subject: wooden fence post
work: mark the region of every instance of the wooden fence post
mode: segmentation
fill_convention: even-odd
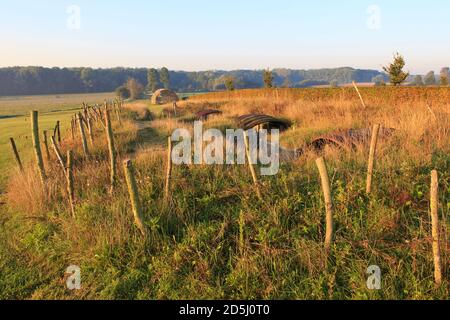
[[[59,124],[60,126],[60,121],[57,121],[53,131],[53,135],[58,142],[60,143],[60,137],[58,139],[59,134],[60,135]]]
[[[67,190],[69,199],[69,203],[71,211],[72,216],[75,218],[75,209],[74,205],[75,201],[74,202],[75,197],[74,188],[74,184],[73,163],[73,153],[70,149],[68,152],[67,150],[67,163],[66,170]]]
[[[91,144],[92,147],[94,147],[94,138],[92,125],[91,118],[88,116],[86,119],[89,137]]]
[[[372,190],[372,179],[374,166],[375,162],[375,158],[380,128],[380,124],[375,124],[372,129],[372,135],[370,149],[368,165],[367,179],[366,182],[366,194],[370,194]]]
[[[366,109],[366,105],[360,92],[355,82],[356,81],[352,81],[352,83],[357,93],[364,108],[365,109]]]
[[[47,161],[50,161],[50,155],[49,148],[48,144],[47,131],[44,130],[43,132],[44,144],[45,149],[46,153]]]
[[[324,158],[322,157],[316,160],[317,167],[318,167],[321,179],[325,202],[326,212],[326,230],[325,245],[325,249],[328,251],[330,248],[333,236],[333,213],[331,193],[329,177],[328,174]]]
[[[75,138],[75,123],[74,118],[72,115],[71,122],[71,132],[72,140],[76,139]]]
[[[439,287],[442,283],[442,268],[440,252],[439,233],[439,220],[438,216],[439,198],[439,193],[438,172],[435,170],[433,170],[431,176],[431,184],[430,207],[431,211],[432,233],[432,243],[434,266],[434,275],[436,286]]]
[[[59,162],[64,173],[66,173],[65,165],[60,151],[58,145],[54,136],[52,136],[51,139],[53,149],[57,157],[58,161]]]
[[[170,194],[170,183],[172,172],[172,144],[171,137],[169,137],[168,140],[168,148],[167,163],[167,167],[165,183],[164,201],[167,206],[169,204]]]
[[[86,104],[84,104],[83,107],[83,115],[85,122],[85,123],[88,128],[88,121],[89,115]]]
[[[86,138],[83,122],[83,117],[81,113],[82,112],[78,113],[78,120],[80,132],[82,143],[82,145],[85,156],[89,156],[89,151]]]
[[[241,256],[244,252],[245,247],[245,243],[244,226],[245,228],[244,214],[243,210],[241,210],[240,213],[238,222],[239,228],[239,249]]]
[[[61,132],[60,125],[60,121],[57,121],[57,129],[58,143],[61,144]]]
[[[105,120],[106,124],[105,125],[109,152],[110,164],[110,181],[111,185],[110,188],[110,192],[112,193],[115,187],[117,178],[116,179],[117,174],[116,157],[116,153],[114,141],[114,136],[109,112],[106,108],[104,112],[105,114]]]
[[[141,233],[145,236],[147,235],[147,231],[142,218],[142,209],[139,197],[137,185],[134,174],[134,169],[131,160],[126,160],[124,163],[124,168],[126,180],[134,217],[135,222]]]
[[[20,171],[23,172],[23,166],[21,161],[20,156],[17,150],[17,148],[15,142],[13,138],[10,138],[10,142],[11,146],[15,159],[16,162],[18,166]]]
[[[45,172],[44,164],[42,154],[39,135],[38,115],[38,111],[31,111],[32,132],[32,136],[33,146],[35,153],[39,172],[42,182],[45,182],[46,177]]]
[[[120,124],[122,123],[121,120],[119,107],[118,102],[114,101],[114,108],[116,115],[118,123]]]
[[[261,200],[262,198],[261,193],[259,187],[258,178],[255,171],[254,167],[252,163],[251,155],[248,138],[247,133],[248,132],[244,131],[244,140],[246,152],[247,159],[249,166],[250,171],[256,190],[257,195]]]

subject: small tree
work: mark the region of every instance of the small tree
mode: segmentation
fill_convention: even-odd
[[[135,79],[133,78],[129,78],[125,86],[129,90],[131,99],[135,99],[139,98],[142,94],[144,90],[144,86]]]
[[[394,61],[387,67],[383,67],[384,71],[389,74],[390,79],[391,83],[395,86],[401,85],[407,78],[409,75],[409,73],[404,72],[403,69],[405,65],[405,61],[403,57],[397,52],[394,56]]]
[[[448,86],[449,84],[449,68],[447,67],[443,68],[442,67],[440,74],[440,82],[441,86]]]
[[[414,82],[413,82],[415,86],[420,86],[418,87],[424,86],[424,84],[423,79],[421,75],[417,75],[414,80]]]
[[[268,69],[266,70],[264,70],[263,76],[264,84],[265,88],[273,88],[273,73]]]
[[[230,76],[225,79],[225,86],[228,92],[229,91],[233,91],[235,90],[235,86],[234,82],[235,82],[234,78]]]
[[[130,93],[129,89],[125,86],[119,86],[115,91],[116,96],[122,99],[126,99],[130,98]]]
[[[432,86],[436,85],[436,79],[434,71],[430,71],[425,77],[424,81],[426,86]]]
[[[169,89],[170,87],[170,79],[169,70],[165,67],[163,67],[160,71],[160,81],[161,83],[165,89]]]
[[[158,89],[159,85],[159,75],[157,70],[153,68],[148,70],[148,90],[152,93],[156,91]]]

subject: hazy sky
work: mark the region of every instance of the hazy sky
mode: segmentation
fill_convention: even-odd
[[[157,67],[166,66],[173,70],[240,69],[254,69],[283,67],[301,69],[347,66],[359,68],[379,69],[391,60],[392,54],[397,50],[405,56],[408,69],[413,73],[423,73],[450,65],[450,0],[317,0],[311,1],[289,0],[133,0],[124,1],[88,0],[2,0],[0,7],[0,41],[1,45],[0,66],[33,65],[74,67],[79,66],[106,67],[122,66],[129,67]]]

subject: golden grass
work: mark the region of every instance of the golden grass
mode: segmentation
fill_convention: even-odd
[[[343,96],[329,89],[315,89],[291,92],[280,88],[280,100],[261,96],[266,90],[244,90],[230,93],[231,100],[222,100],[228,97],[228,93],[215,93],[193,97],[187,102],[180,103],[181,107],[197,110],[210,107],[211,101],[223,111],[223,115],[213,117],[208,126],[212,127],[241,115],[251,113],[263,113],[292,120],[294,124],[293,128],[284,134],[283,141],[287,147],[295,148],[301,146],[315,135],[340,129],[359,128],[365,127],[370,128],[373,124],[378,123],[385,127],[397,129],[396,136],[406,158],[414,160],[418,164],[423,161],[429,161],[433,150],[449,150],[450,122],[450,89],[444,88],[399,88],[397,93],[394,88],[384,88],[384,96],[377,97],[377,88],[362,90],[363,98],[368,101],[366,110],[361,105],[355,90],[345,90]],[[316,101],[310,97],[321,94],[321,98]],[[395,104],[391,104],[390,99],[398,98]],[[414,98],[414,104],[410,103]],[[363,95],[369,93],[368,97]]]

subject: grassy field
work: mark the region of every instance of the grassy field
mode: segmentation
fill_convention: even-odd
[[[40,112],[40,130],[53,130],[57,121],[61,121],[61,127],[64,132],[70,127],[70,118],[80,107],[82,102],[93,103],[103,103],[104,99],[111,99],[115,95],[108,93],[102,93],[100,94],[72,94],[53,96],[0,97],[0,192],[11,168],[15,165],[9,142],[10,137],[14,138],[20,153],[25,163],[30,160],[31,150],[31,127],[29,113],[32,109]]]
[[[284,95],[272,90],[240,91],[196,96],[180,103],[176,116],[170,113],[171,106],[154,107],[144,100],[131,103],[122,113],[122,123],[113,122],[119,157],[119,183],[113,195],[109,195],[109,174],[108,155],[103,128],[96,124],[94,153],[88,160],[83,156],[79,143],[67,137],[62,145],[63,152],[71,148],[75,153],[76,217],[71,217],[66,198],[64,178],[54,160],[48,164],[47,190],[43,190],[35,172],[29,166],[23,176],[13,172],[8,182],[0,216],[0,298],[59,299],[449,299],[448,239],[450,200],[450,114],[449,89],[419,91],[414,88],[371,88],[362,90],[367,106],[364,110],[356,94],[340,89],[323,89],[283,91]],[[368,145],[360,144],[354,149],[327,148],[321,153],[310,150],[294,161],[283,162],[279,174],[272,177],[260,177],[262,198],[257,197],[247,166],[205,165],[174,166],[169,207],[163,201],[168,137],[176,127],[192,131],[192,121],[195,111],[217,108],[224,114],[208,119],[204,128],[234,128],[236,116],[254,112],[264,113],[292,120],[293,126],[280,137],[283,147],[292,149],[302,147],[318,135],[342,129],[371,127],[375,122],[397,130],[391,138],[380,141],[374,175],[374,190],[369,196],[365,192]],[[430,171],[438,169],[440,178],[439,209],[444,282],[438,289],[434,286],[429,207]],[[335,230],[331,251],[327,253],[323,245],[325,229],[325,208],[315,159],[321,155],[325,157],[330,175],[333,201]],[[128,193],[122,170],[122,159],[133,158],[144,223],[149,233],[145,238],[134,225]],[[82,279],[82,290],[72,291],[65,288],[65,269],[71,265],[80,266]],[[381,268],[381,290],[368,290],[366,268],[375,264]],[[156,116],[153,121],[139,121],[140,116],[147,108]],[[25,129],[30,126],[21,118]]]
[[[104,99],[110,99],[114,98],[114,93],[93,93],[91,94],[72,94],[50,95],[26,96],[0,97],[0,119],[2,116],[21,115],[27,115],[30,110],[38,110],[41,112],[55,112],[64,111],[73,108],[78,108],[83,101],[87,100],[93,103],[102,103]]]

